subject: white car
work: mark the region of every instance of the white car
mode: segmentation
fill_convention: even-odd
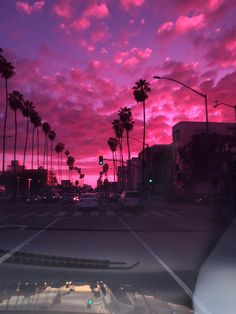
[[[85,208],[90,209],[99,209],[99,200],[97,196],[93,193],[82,193],[79,200],[78,204],[81,209]]]
[[[137,208],[142,209],[144,205],[143,198],[140,192],[138,191],[123,191],[120,197],[120,199],[119,201],[122,208]]]

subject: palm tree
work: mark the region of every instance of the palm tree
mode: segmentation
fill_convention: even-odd
[[[47,152],[47,170],[48,168],[48,135],[51,129],[50,124],[47,122],[43,122],[42,125],[42,129],[45,136],[44,146],[44,150],[43,165],[43,169],[45,165],[46,154]]]
[[[74,167],[75,158],[69,155],[67,158],[67,164],[69,168],[69,181],[70,179],[70,171],[72,171]]]
[[[113,161],[114,177],[114,183],[115,181],[116,165],[116,163],[114,154],[116,150],[118,145],[118,140],[116,139],[118,138],[110,137],[107,142],[110,149],[111,149],[112,153]]]
[[[51,186],[52,184],[52,157],[53,145],[53,141],[54,141],[56,136],[56,132],[52,130],[50,130],[49,134],[48,132],[48,137],[51,142],[51,168],[50,166],[51,170]]]
[[[34,109],[33,103],[27,100],[23,102],[22,112],[23,116],[27,119],[26,124],[26,131],[25,144],[24,148],[23,163],[23,172],[25,168],[26,152],[27,152],[28,136],[29,125],[30,117]]]
[[[126,136],[128,152],[128,159],[129,161],[131,159],[130,152],[129,131],[133,130],[134,122],[132,119],[132,115],[131,108],[125,107],[123,109],[122,107],[118,113],[118,115],[123,125],[123,126],[126,131]],[[127,176],[128,174],[128,187],[132,189],[132,182],[131,171],[130,167],[127,167],[128,171]]]
[[[124,187],[124,166],[123,155],[122,144],[122,140],[124,129],[123,123],[119,119],[115,119],[112,123],[113,129],[115,133],[116,137],[118,141],[120,151],[120,155],[122,167],[121,184],[121,189],[125,188]]]
[[[60,154],[61,156],[61,168],[62,166],[62,152],[64,149],[64,144],[62,143],[58,143],[55,147],[55,151],[57,152],[58,156],[58,175],[60,179],[60,183],[62,179],[62,168],[60,171]]]
[[[32,171],[34,167],[34,141],[35,129],[36,127],[38,131],[38,126],[39,128],[42,124],[42,122],[41,118],[38,113],[34,110],[31,112],[30,119],[30,120],[33,126],[32,139],[32,150],[31,167]],[[38,150],[39,143],[39,139],[37,135],[37,144],[38,166],[39,169],[39,148]]]
[[[129,133],[132,129],[133,131],[134,121],[132,119],[132,115],[131,108],[125,107],[123,109],[122,107],[118,113],[120,119],[126,132],[127,145],[128,151],[128,159],[130,159],[130,148],[129,137]]]
[[[19,91],[14,91],[8,95],[8,100],[10,108],[14,111],[15,130],[15,134],[14,139],[15,137],[14,144],[14,176],[15,178],[16,170],[16,157],[17,139],[17,110],[22,110],[23,104],[24,103],[23,96]]]
[[[5,110],[4,117],[3,136],[2,156],[2,174],[6,173],[5,172],[5,158],[6,140],[6,128],[8,109],[8,79],[9,79],[15,74],[14,70],[14,66],[3,57],[1,53],[2,53],[3,50],[0,48],[0,73],[1,77],[5,80]]]
[[[143,106],[143,138],[142,157],[142,188],[144,188],[144,153],[145,145],[146,127],[146,123],[145,108],[146,104],[145,102],[148,97],[148,93],[150,93],[151,92],[150,83],[145,80],[141,79],[138,81],[137,81],[133,87],[133,94],[135,99],[137,103],[141,102]]]

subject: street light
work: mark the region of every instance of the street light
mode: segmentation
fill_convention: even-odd
[[[216,108],[221,105],[223,105],[234,109],[235,119],[235,123],[236,121],[236,105],[231,105],[223,102],[219,102],[219,100],[215,100],[214,102],[215,102],[214,108]]]
[[[184,83],[172,78],[157,76],[152,77],[159,80],[162,79],[169,80],[177,83],[181,85],[195,93],[204,98],[205,107],[206,123],[206,134],[209,135],[209,131],[208,114],[208,108],[207,95],[200,92],[192,88]]]
[[[28,188],[29,198],[31,195],[31,183],[32,179],[30,178],[28,178]]]

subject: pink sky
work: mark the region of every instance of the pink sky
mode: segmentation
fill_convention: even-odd
[[[234,0],[159,0],[109,0],[105,1],[83,0],[53,0],[25,1],[1,0],[0,25],[1,46],[4,50],[4,55],[14,64],[16,75],[9,81],[9,91],[20,90],[26,98],[32,101],[43,120],[48,121],[57,134],[56,142],[63,142],[76,160],[76,166],[81,167],[85,175],[85,183],[90,183],[94,185],[99,173],[98,156],[112,157],[106,142],[110,136],[114,136],[111,123],[115,119],[120,108],[126,106],[131,107],[135,124],[131,137],[142,139],[142,107],[133,100],[132,87],[137,80],[144,78],[150,82],[152,91],[147,102],[147,143],[151,145],[171,142],[171,126],[182,120],[205,121],[205,116],[203,99],[178,85],[167,81],[156,81],[151,78],[155,75],[167,76],[179,80],[209,96],[209,121],[234,122],[234,115],[232,109],[224,107],[212,108],[215,99],[234,105],[236,97],[235,83],[236,79],[236,4]],[[25,120],[19,115],[19,127],[18,158],[21,162],[24,140]],[[0,80],[0,122],[3,126],[4,98],[4,81]],[[13,138],[8,138],[7,144],[8,160],[13,158]],[[8,135],[13,135],[13,112],[10,111],[8,122]],[[136,156],[142,145],[131,140],[132,156]],[[112,169],[109,176],[112,180]],[[55,155],[55,168],[57,159]]]

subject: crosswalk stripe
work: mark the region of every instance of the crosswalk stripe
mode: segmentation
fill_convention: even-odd
[[[31,216],[35,214],[35,212],[32,212],[25,214],[20,217],[21,218],[26,218]]]
[[[73,215],[73,217],[80,216],[82,215],[82,212],[80,211],[76,211]]]
[[[5,218],[3,219],[8,218],[10,218],[15,216],[19,214],[20,213],[14,213],[10,214],[6,216],[2,215],[1,217],[0,215],[0,218]]]
[[[165,216],[165,214],[159,211],[160,212],[158,212],[151,210],[150,209],[150,213],[157,216],[161,216],[159,215]]]
[[[39,215],[37,216],[39,217],[44,217],[50,214],[52,212],[50,211],[48,212],[43,213]]]
[[[140,215],[143,216],[148,216],[150,215],[146,212],[141,212]]]
[[[115,216],[115,215],[114,211],[110,210],[107,210],[105,211],[107,216]]]
[[[91,216],[98,216],[99,214],[96,210],[95,212],[91,212],[90,215]]]
[[[54,216],[57,217],[61,217],[66,215],[66,211],[63,211],[58,213]]]

